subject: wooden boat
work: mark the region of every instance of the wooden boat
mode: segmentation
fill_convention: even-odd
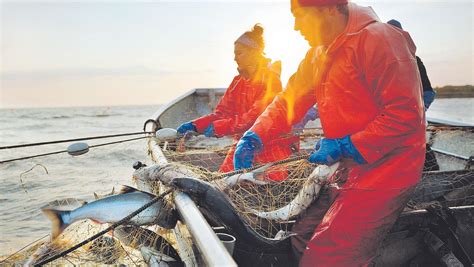
[[[407,207],[385,240],[374,261],[375,266],[394,266],[414,264],[431,266],[457,260],[465,264],[474,258],[474,230],[468,226],[474,225],[474,172],[471,168],[474,154],[474,126],[462,123],[428,119],[427,139],[432,149],[432,159],[424,167],[435,170],[425,172],[411,202],[411,206]],[[222,249],[213,233],[205,232],[212,228],[207,225],[205,231],[199,230],[206,222],[190,198],[181,193],[174,199],[184,223],[175,230],[181,256],[188,266],[205,264],[210,265],[221,264],[232,265],[236,262],[240,265],[276,265],[285,266],[293,264],[288,255],[269,255],[256,251],[245,251],[241,249],[233,258],[235,262],[227,255],[227,251]],[[212,171],[216,171],[225,157],[226,151],[233,141],[229,136],[224,138],[200,138],[185,146],[186,151],[179,154],[179,144],[149,142],[150,157],[156,162],[179,162]],[[225,89],[194,89],[159,109],[150,119],[156,123],[155,128],[176,128],[182,123],[210,113],[224,94]],[[318,119],[308,124],[301,138],[301,151],[311,150],[315,140],[323,135]],[[239,245],[239,237],[237,236],[237,248],[246,246]],[[146,123],[144,127],[150,127],[151,123]],[[208,248],[212,243],[213,249]],[[175,152],[169,154],[170,149]],[[291,222],[287,223],[291,229]]]

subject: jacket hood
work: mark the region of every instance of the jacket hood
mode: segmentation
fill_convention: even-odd
[[[382,23],[374,11],[371,7],[367,7],[359,6],[354,3],[348,3],[349,11],[349,16],[347,25],[345,29],[341,34],[333,43],[328,50],[333,51],[337,50],[347,39],[348,37],[359,34],[370,25],[374,23],[388,27],[393,27],[387,24]],[[406,40],[409,48],[413,55],[415,54],[416,50],[416,46],[408,33],[401,29],[397,29],[402,33]]]
[[[359,6],[354,3],[348,3],[349,11],[349,15],[348,22],[344,30],[334,41],[328,48],[328,52],[332,51],[333,52],[339,48],[345,41],[349,36],[358,34],[365,28],[369,25],[376,22],[381,22],[371,7],[363,7]]]
[[[376,14],[371,7],[365,7],[359,6],[353,3],[349,3],[349,15],[348,24],[343,34],[348,35],[357,33],[363,29],[370,24],[376,22],[380,22],[380,20]]]

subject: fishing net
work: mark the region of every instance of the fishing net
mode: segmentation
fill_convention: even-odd
[[[153,226],[146,228],[135,226],[120,226],[113,231],[101,236],[85,245],[72,252],[53,261],[48,265],[55,266],[60,265],[69,266],[89,264],[96,265],[100,265],[123,264],[133,266],[141,266],[146,265],[143,255],[139,252],[141,247],[149,247],[166,255],[177,255],[172,245],[174,242],[174,238],[170,230],[166,230],[157,226]],[[49,236],[45,236],[30,246],[19,253],[12,255],[7,260],[2,262],[2,266],[6,266],[22,264],[35,264],[54,256],[92,236],[106,229],[109,225],[95,223],[89,220],[82,220],[72,224],[65,231],[52,241]],[[44,208],[71,209],[76,208],[84,204],[84,201],[71,198],[50,202]]]
[[[273,172],[280,172],[283,170],[288,170],[288,176],[286,180],[278,182],[270,182],[266,184],[260,185],[249,182],[238,184],[230,188],[226,188],[224,191],[232,202],[242,218],[246,220],[249,225],[262,235],[268,237],[274,237],[279,230],[290,231],[291,221],[285,222],[273,222],[253,215],[249,210],[270,211],[280,208],[286,205],[297,195],[306,179],[313,170],[314,167],[305,160],[300,160],[294,162],[282,164],[277,167],[269,169],[265,174],[270,174]],[[218,181],[221,177],[222,173],[217,172],[203,171],[202,167],[194,167],[184,164],[195,173],[199,174],[202,180],[215,184],[218,188],[222,186]]]
[[[474,127],[463,127],[441,126],[428,126],[427,129],[427,154],[424,171],[435,171],[439,170],[446,171],[468,169],[470,169],[473,160],[474,152]]]
[[[423,176],[408,207],[413,209],[422,208],[436,200],[446,206],[453,206],[470,205],[474,203],[474,174],[470,167],[470,160],[468,155],[474,155],[474,129],[463,127],[429,126],[427,130],[427,141],[430,148],[427,153]],[[304,159],[278,165],[266,171],[267,178],[273,172],[287,171],[288,175],[286,180],[279,182],[270,182],[264,185],[249,183],[242,183],[226,189],[225,191],[241,215],[247,223],[261,234],[271,238],[280,230],[290,231],[292,221],[286,222],[277,222],[257,217],[248,210],[271,211],[287,205],[299,192],[304,182],[315,167]],[[183,138],[174,143],[160,144],[167,159],[175,164],[183,166],[199,175],[200,179],[214,183],[222,177],[222,173],[218,171],[229,149],[237,142],[231,138],[208,138],[201,136],[192,136]],[[309,154],[313,146],[323,135],[320,127],[305,129],[300,136],[300,151],[294,153],[292,157]],[[336,175],[332,178],[332,182],[337,182],[340,178]]]
[[[435,201],[447,206],[474,205],[474,176],[470,166],[469,157],[474,154],[474,132],[472,128],[429,126],[427,130],[428,143],[431,147],[432,158],[427,157],[423,177],[406,209],[420,209]],[[187,261],[186,257],[199,257],[191,236],[184,225],[178,222],[178,227],[172,230],[165,230],[157,226],[145,228],[129,228],[119,239],[117,235],[107,234],[73,252],[52,262],[51,265],[111,264],[146,265],[144,257],[140,251],[141,244],[152,247],[166,255],[172,254],[177,251],[183,261]],[[290,231],[294,221],[272,221],[255,216],[249,209],[261,211],[272,211],[287,205],[298,193],[315,166],[303,159],[276,165],[268,169],[258,179],[264,180],[273,172],[284,172],[288,175],[284,181],[272,181],[265,184],[257,184],[250,182],[239,183],[224,190],[237,209],[241,217],[261,235],[272,238],[280,231]],[[218,171],[229,149],[236,143],[232,137],[218,138],[208,138],[201,136],[190,136],[173,142],[156,142],[169,162],[192,171],[201,179],[220,186],[218,182],[224,173]],[[99,225],[88,220],[84,220],[73,224],[52,243],[47,236],[13,256],[1,264],[10,265],[45,259],[58,253],[82,241],[106,228],[108,225]],[[306,129],[300,136],[300,150],[293,153],[292,157],[308,155],[317,141],[323,136],[320,127]],[[82,204],[78,199],[65,199],[48,205],[62,207],[76,207]],[[165,189],[157,183],[153,189],[157,194]],[[164,238],[167,242],[157,242],[158,238]],[[332,182],[338,182],[337,175],[332,178]],[[172,203],[171,196],[166,199]],[[187,249],[186,253],[179,249]]]
[[[424,174],[408,206],[414,209],[422,209],[429,205],[435,201],[444,206],[461,206],[474,204],[474,174],[472,170],[472,166],[474,151],[474,127],[427,126],[427,150],[424,168]]]

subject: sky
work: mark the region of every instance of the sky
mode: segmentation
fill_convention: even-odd
[[[284,85],[295,70],[309,47],[299,33],[293,30],[293,19],[289,0],[273,1],[129,1],[125,0],[117,1],[10,1],[0,0],[0,108],[90,106],[138,105],[165,103],[194,88],[226,88],[237,73],[233,55],[233,42],[244,32],[258,22],[264,25],[267,57],[283,62],[282,81]],[[360,1],[351,0],[359,5],[372,6],[382,22],[396,17],[411,35],[417,46],[417,54],[424,62],[433,86],[474,84],[473,5],[471,0]]]

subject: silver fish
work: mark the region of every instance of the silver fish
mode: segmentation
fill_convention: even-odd
[[[181,260],[180,256],[170,243],[162,237],[153,231],[137,226],[120,226],[115,228],[113,234],[123,244],[136,249],[140,251],[146,263],[150,266],[184,266],[184,264]]]
[[[155,250],[144,246],[140,248],[140,251],[145,262],[148,266],[153,267],[173,267],[177,265],[175,264],[176,260],[165,254]]]
[[[316,199],[319,194],[320,190],[327,179],[335,173],[339,166],[339,163],[336,163],[330,166],[322,165],[315,168],[315,169],[310,175],[305,182],[302,188],[298,193],[296,197],[287,205],[276,210],[264,212],[253,209],[248,210],[259,217],[271,220],[282,221],[286,221],[298,215],[309,207],[310,204]]]
[[[138,169],[133,173],[132,180],[137,184],[138,188],[144,188],[148,189],[155,188],[157,184],[162,183],[168,186],[175,177],[190,177],[197,178],[201,177],[187,168],[174,163],[164,163]]]
[[[137,226],[118,226],[113,232],[114,237],[121,241],[121,243],[130,247],[137,249],[144,246],[149,247],[158,251],[163,250],[166,254],[175,259],[180,259],[179,255],[177,252],[169,242],[161,236],[154,232],[148,229]]]
[[[119,221],[151,201],[155,196],[151,194],[125,185],[119,194],[107,197],[84,205],[74,210],[59,210],[47,208],[42,210],[45,215],[52,221],[52,238],[55,238],[65,230],[68,226],[77,221],[85,219],[90,219],[99,223],[113,223]],[[157,224],[165,228],[174,228],[177,221],[177,214],[175,210],[170,207],[162,200],[160,200],[131,219],[128,224],[141,225],[148,225]]]
[[[227,177],[214,181],[214,182],[219,189],[224,191],[235,186],[237,184],[245,181],[248,182],[259,185],[264,185],[270,183],[267,181],[258,179],[257,177],[263,174],[269,168],[274,165],[273,163],[269,163],[253,171],[239,174],[237,174]]]

